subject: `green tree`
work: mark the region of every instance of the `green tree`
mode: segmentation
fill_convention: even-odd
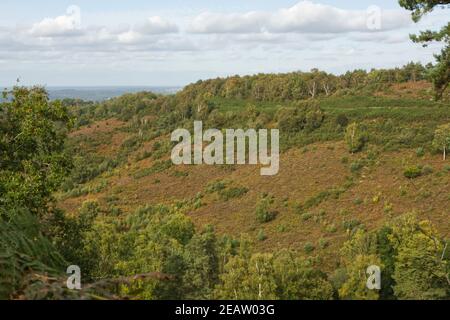
[[[447,262],[444,258],[444,242],[438,236],[435,230],[429,221],[418,221],[414,214],[408,214],[392,225],[392,233],[389,238],[396,253],[394,265],[395,269],[393,276],[395,283],[393,288],[395,294],[398,299],[443,299],[449,297],[450,281],[447,272]]]
[[[339,298],[344,299],[369,300],[378,300],[380,292],[377,290],[371,290],[367,288],[367,281],[369,276],[366,272],[368,267],[374,265],[383,269],[383,264],[377,252],[377,238],[375,234],[368,233],[361,229],[358,229],[351,239],[345,242],[341,250],[341,259],[345,269],[345,279],[340,288],[338,288]]]
[[[280,108],[277,113],[278,125],[279,129],[284,132],[293,133],[298,132],[304,130],[309,131],[313,131],[321,126],[325,118],[325,114],[316,101],[301,101],[296,103],[295,103],[293,107]]]
[[[7,209],[19,208],[28,208],[32,213],[39,214],[45,212],[52,195],[69,171],[71,163],[64,151],[64,141],[72,123],[67,110],[60,102],[50,102],[45,89],[38,87],[29,88],[16,86],[10,91],[5,91],[2,96],[6,101],[0,104],[0,206]]]
[[[345,133],[345,137],[344,137],[350,152],[352,153],[359,152],[364,147],[367,140],[367,136],[364,129],[363,130],[362,126],[354,122],[347,126]]]
[[[446,160],[447,150],[450,150],[450,122],[449,124],[445,124],[438,127],[435,132],[434,139],[432,143],[433,148],[435,149],[443,152],[443,157],[444,161]]]
[[[417,43],[421,43],[425,46],[434,41],[443,42],[444,46],[440,54],[436,54],[435,56],[437,63],[431,70],[429,74],[434,86],[435,92],[435,97],[437,100],[441,99],[450,81],[450,22],[439,31],[433,31],[429,30],[423,31],[418,35],[411,35],[412,40]],[[414,22],[418,22],[424,15],[432,11],[437,7],[449,7],[450,1],[448,0],[399,0],[399,4],[406,9],[412,11],[412,18]]]
[[[274,198],[273,196],[268,195],[264,195],[258,202],[256,206],[256,218],[258,222],[262,223],[266,223],[271,221],[275,219],[277,212],[273,210]]]
[[[185,258],[187,269],[183,276],[184,291],[183,294],[184,298],[189,299],[211,299],[213,291],[218,282],[219,270],[219,257],[217,239],[212,227],[208,227],[201,233],[195,234],[185,248]]]
[[[279,299],[286,300],[332,300],[334,292],[331,284],[328,280],[326,274],[314,268],[308,260],[303,260],[297,257],[295,253],[287,250],[283,250],[276,255],[274,261],[274,269],[277,286],[277,295]]]
[[[170,276],[170,280],[152,279],[137,279],[131,283],[122,286],[121,293],[133,295],[142,299],[182,299],[184,294],[183,276],[188,268],[185,250],[195,233],[194,227],[190,219],[176,208],[161,206],[150,206],[139,209],[128,217],[127,226],[129,230],[121,237],[125,238],[120,243],[127,246],[116,249],[122,253],[115,267],[119,274],[129,276],[154,272]]]

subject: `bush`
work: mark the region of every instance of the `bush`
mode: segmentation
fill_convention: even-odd
[[[330,233],[334,233],[337,232],[337,227],[333,224],[331,224],[326,227],[326,232]]]
[[[315,250],[315,248],[313,244],[309,242],[308,242],[304,245],[304,249],[305,253],[310,253]]]
[[[273,197],[268,195],[263,197],[262,198],[259,202],[256,207],[256,217],[258,222],[262,223],[266,223],[271,221],[275,219],[277,213],[276,212],[271,210],[271,206],[273,205],[274,201]]]
[[[423,157],[425,155],[425,151],[423,147],[420,147],[416,149],[416,153],[417,157]]]
[[[220,181],[215,181],[208,184],[205,190],[206,193],[210,193],[219,192],[225,189],[226,187],[226,183],[222,181],[218,180]]]
[[[277,115],[279,129],[284,132],[293,133],[298,132],[304,130],[311,131],[320,127],[324,120],[325,116],[322,110],[316,102],[302,102],[304,103],[299,103],[294,107],[284,108],[280,108]]]
[[[353,231],[354,229],[362,224],[359,220],[353,219],[351,220],[345,220],[342,224],[342,225],[345,230],[348,230]]]
[[[232,187],[234,188],[224,189],[220,191],[219,190],[219,194],[220,198],[226,201],[230,200],[228,199],[236,198],[240,197],[244,195],[249,191],[247,188],[243,187]]]
[[[312,214],[310,212],[306,212],[302,214],[301,217],[303,221],[306,221],[311,219],[312,218]]]
[[[351,172],[354,173],[358,172],[359,171],[364,167],[364,163],[363,162],[358,160],[359,161],[355,161],[351,163],[350,168]]]
[[[320,238],[318,244],[319,242],[319,247],[322,249],[324,249],[329,246],[329,241],[323,238]]]
[[[162,172],[170,168],[173,164],[171,160],[167,160],[165,161],[157,161],[149,168],[145,168],[140,170],[136,172],[133,176],[135,179],[139,179],[147,176],[152,174]]]
[[[260,229],[258,233],[257,238],[260,241],[265,241],[267,238],[263,229]]]
[[[425,167],[424,165],[422,169],[421,172],[422,170],[422,175],[427,175],[433,173],[434,171],[433,167],[429,165],[425,165]]]
[[[422,175],[422,171],[420,167],[413,165],[415,166],[410,166],[406,168],[405,168],[404,172],[404,176],[409,179],[414,179],[421,176]]]
[[[367,141],[367,137],[366,130],[360,125],[356,123],[351,123],[347,128],[345,134],[345,140],[349,149],[350,152],[353,153],[361,151],[365,145]]]
[[[348,117],[342,114],[339,114],[336,118],[336,124],[343,128],[347,127],[348,123],[349,123],[349,119],[347,118]]]

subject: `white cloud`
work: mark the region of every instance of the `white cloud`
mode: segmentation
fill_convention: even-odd
[[[372,16],[365,10],[346,10],[327,5],[320,4],[309,1],[302,1],[291,7],[282,9],[275,12],[256,12],[225,14],[205,12],[195,17],[188,29],[190,31],[194,33],[257,33],[261,32],[282,33],[343,33],[359,31],[360,32],[367,32],[372,31],[367,27],[368,19]],[[389,30],[406,26],[410,24],[411,20],[409,14],[402,10],[389,10],[380,12],[381,30]]]
[[[144,37],[140,33],[130,30],[129,31],[121,33],[117,35],[117,38],[120,43],[129,44],[134,43],[138,43]]]
[[[144,23],[138,24],[135,30],[143,34],[157,34],[178,33],[178,26],[165,19],[158,16],[154,16],[148,18]]]
[[[157,70],[172,70],[176,75],[182,69],[194,79],[203,73],[212,76],[219,74],[299,70],[308,70],[313,67],[341,72],[354,67],[371,67],[377,64],[393,65],[398,62],[419,59],[423,61],[433,60],[432,55],[437,49],[433,47],[424,49],[410,41],[407,35],[427,28],[436,29],[448,21],[448,12],[434,12],[417,24],[412,24],[407,10],[384,10],[381,14],[381,29],[376,32],[367,29],[367,10],[346,10],[310,1],[302,1],[290,7],[269,11],[253,8],[259,11],[237,12],[201,12],[177,14],[171,11],[147,12],[90,12],[83,16],[83,23],[75,11],[69,11],[57,17],[47,18],[33,24],[23,22],[0,27],[0,61],[7,61],[14,80],[17,74],[25,75],[31,70],[39,70],[44,76],[49,68],[53,68],[57,74],[60,68],[72,69],[85,68],[85,73],[79,73],[78,78],[90,78],[91,70],[96,69],[109,72],[119,66],[133,74]],[[3,64],[1,80],[5,71]],[[399,54],[403,51],[409,55]]]
[[[225,14],[205,12],[194,18],[187,30],[194,33],[247,33],[260,32],[267,17],[267,13],[257,12],[252,12],[241,14],[237,13],[231,14]]]
[[[53,18],[46,18],[39,22],[34,24],[33,25],[30,30],[30,34],[35,36],[44,37],[52,37],[74,35],[79,35],[81,32],[81,15],[80,10],[77,6],[72,6],[67,9],[67,14]]]

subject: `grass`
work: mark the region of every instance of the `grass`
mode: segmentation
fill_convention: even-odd
[[[139,179],[150,175],[156,173],[162,172],[169,168],[173,165],[171,160],[168,160],[164,161],[158,161],[153,164],[152,167],[139,170],[133,174],[134,179]]]

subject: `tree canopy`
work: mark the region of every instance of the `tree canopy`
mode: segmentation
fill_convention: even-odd
[[[434,41],[439,42],[443,42],[444,46],[440,53],[435,55],[437,63],[430,71],[429,75],[433,83],[435,91],[435,96],[437,100],[441,99],[450,82],[450,22],[449,22],[438,31],[427,30],[423,31],[418,35],[411,35],[411,38],[414,42],[423,44],[425,46]],[[450,7],[450,0],[399,0],[399,4],[406,9],[412,11],[412,18],[414,22],[418,22],[426,14],[432,11],[438,7],[445,9]]]

